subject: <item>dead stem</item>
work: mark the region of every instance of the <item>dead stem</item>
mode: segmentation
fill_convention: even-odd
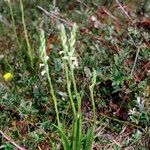
[[[122,10],[126,16],[127,16],[129,20],[133,20],[132,19],[129,15],[128,13],[124,8],[119,1],[120,0],[115,0],[118,5],[120,8],[121,10],[122,8]]]
[[[0,130],[0,133],[3,137],[4,138],[12,144],[19,150],[27,150],[25,148],[21,147],[13,141],[10,137],[5,134],[4,133],[4,132]]]
[[[36,6],[41,10],[48,16],[56,19],[63,22],[70,27],[74,26],[73,25],[73,23],[61,18],[57,16],[53,13],[49,12],[40,6]]]

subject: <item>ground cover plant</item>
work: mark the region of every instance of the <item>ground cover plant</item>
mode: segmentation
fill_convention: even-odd
[[[149,17],[150,7],[148,0],[131,1],[127,0],[123,1],[116,0],[112,1],[97,0],[93,1],[87,0],[83,1],[77,0],[61,0],[61,3],[56,0],[51,1],[45,0],[2,0],[0,3],[0,103],[0,149],[9,150],[18,149],[23,150],[27,149],[40,150],[57,150],[61,149],[68,150],[99,150],[103,149],[116,150],[148,150],[150,143],[150,72],[150,21]]]

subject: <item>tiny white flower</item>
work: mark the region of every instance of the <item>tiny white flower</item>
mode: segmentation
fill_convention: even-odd
[[[67,94],[65,92],[59,91],[58,94],[64,97],[67,97]]]
[[[97,20],[94,24],[94,27],[98,29],[100,26],[100,24]]]
[[[4,58],[4,55],[0,55],[0,60]]]
[[[91,21],[95,22],[96,20],[97,22],[97,18],[95,16],[91,16]]]
[[[140,97],[137,97],[137,103],[139,106],[141,102]]]
[[[134,109],[129,109],[129,110],[128,114],[131,115],[132,115],[136,114],[137,110],[136,112],[136,108],[132,108]]]
[[[65,53],[63,52],[65,51],[60,51],[59,53],[60,55]]]
[[[46,61],[50,58],[48,56],[45,57]]]
[[[46,70],[43,70],[41,73],[42,76],[44,76],[46,72]]]
[[[72,63],[74,67],[78,67],[78,63],[77,59],[74,59]]]
[[[45,66],[44,64],[40,63],[39,67],[41,68]]]
[[[88,67],[84,67],[84,71],[87,78],[90,78],[92,75],[91,71]]]
[[[137,101],[136,102],[139,108],[143,109],[144,107],[144,101],[142,101],[140,97],[137,97]]]

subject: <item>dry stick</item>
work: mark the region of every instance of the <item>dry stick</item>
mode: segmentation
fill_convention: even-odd
[[[129,35],[134,44],[134,45],[137,49],[136,55],[133,66],[131,70],[131,74],[130,74],[132,78],[134,70],[136,65],[139,54],[141,48],[140,44],[141,46],[142,41],[140,41],[140,43],[138,47],[137,46],[133,39],[131,35]]]
[[[0,130],[0,134],[8,141],[16,147],[17,149],[22,150],[27,150],[25,148],[21,147],[18,145],[9,137]]]
[[[122,24],[116,17],[103,7],[103,11],[114,20],[118,22],[120,24]]]
[[[126,12],[124,8],[118,0],[115,0],[116,2],[122,10],[126,16],[127,16],[129,20],[133,20],[132,19],[128,14],[128,12]]]
[[[143,131],[144,132],[146,131],[140,126],[134,124],[130,122],[117,119],[118,118],[111,117],[103,113],[99,113],[100,115],[104,117],[115,121],[121,124],[131,125],[132,127],[137,128]]]
[[[75,0],[78,2],[85,6],[85,7],[89,9],[93,12],[93,10],[86,4],[82,1],[80,0]]]
[[[132,77],[136,64],[139,54],[141,47],[139,46],[137,50],[136,55],[133,66],[131,72],[131,77]]]
[[[58,20],[63,22],[69,26],[71,26],[72,28],[73,24],[74,23],[70,23],[69,21],[66,21],[66,20],[59,17],[52,13],[47,11],[43,8],[40,6],[36,6],[41,10],[47,15],[50,17],[52,17]]]
[[[102,7],[103,11],[110,17],[114,20],[118,22],[120,24],[122,24],[116,17],[103,6]],[[93,2],[95,6],[99,8],[99,6],[95,3]]]
[[[51,11],[49,12],[40,6],[38,4],[37,7],[38,8],[44,12],[47,16],[52,17],[61,21],[62,21],[66,21],[65,23],[69,24],[67,22],[65,19],[64,20],[61,18],[59,18],[61,17],[65,17],[64,16],[57,12]],[[71,23],[70,21],[70,26],[72,24],[73,25],[72,21]],[[58,16],[59,16],[61,16],[59,17]],[[69,22],[69,21],[68,20],[68,22]]]
[[[60,18],[65,20],[65,21],[70,23],[71,27],[72,27],[73,23],[72,21],[71,21],[67,18],[61,14],[57,12],[57,13],[53,11],[50,11],[49,13],[54,15]],[[72,25],[71,25],[71,24],[72,24]]]
[[[99,114],[98,112],[99,115],[105,117],[103,118],[108,118],[109,119],[117,122],[124,125],[129,125],[133,127],[134,128],[140,129],[141,131],[146,132],[142,127],[132,123],[128,121],[126,121],[120,120],[114,117],[112,117],[106,114],[100,112]],[[88,119],[88,121],[91,119],[86,118],[87,121]],[[98,120],[96,123],[97,124],[99,124]],[[94,122],[93,118],[91,121]]]
[[[103,11],[110,17],[114,20],[118,22],[120,24],[122,24],[116,17],[103,7]],[[76,1],[79,2],[92,11],[93,13],[97,15],[98,14],[94,12],[96,11],[91,10],[93,9],[91,8],[83,2],[82,2],[79,0]],[[95,7],[100,7],[97,5],[95,3],[93,4],[97,6]],[[100,23],[98,24],[101,24],[100,21],[96,20]]]

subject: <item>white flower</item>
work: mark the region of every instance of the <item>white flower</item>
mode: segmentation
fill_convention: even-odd
[[[49,56],[46,56],[45,58],[46,62],[49,58]]]
[[[64,51],[60,51],[59,53],[60,55],[64,54]]]
[[[129,110],[128,114],[131,115],[133,115],[137,113],[136,108],[132,108],[134,109],[129,109]]]
[[[67,97],[67,94],[65,92],[59,91],[58,94],[63,97]]]
[[[4,55],[0,55],[0,60],[4,58]]]
[[[84,67],[84,71],[87,78],[90,78],[92,76],[91,71],[88,67]]]
[[[58,94],[63,98],[61,99],[66,100],[64,99],[68,97],[66,93],[61,91],[58,92]]]
[[[139,108],[143,109],[144,107],[144,101],[142,101],[140,97],[137,97],[137,101],[136,102]]]
[[[97,18],[95,16],[91,16],[91,21],[95,22],[96,20],[97,22]]]
[[[141,102],[140,97],[137,97],[137,103],[139,106]]]
[[[41,73],[42,76],[44,76],[46,72],[46,70],[43,70]]]
[[[78,62],[76,57],[74,57],[73,61],[72,59],[72,64],[74,67],[78,67]]]
[[[41,68],[45,66],[44,64],[40,63],[39,67]]]

